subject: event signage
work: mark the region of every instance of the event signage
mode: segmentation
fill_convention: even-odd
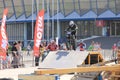
[[[0,30],[0,56],[2,59],[6,59],[6,54],[8,46],[8,40],[6,32],[6,20],[8,12],[8,11],[7,7],[6,9],[4,9],[2,20]]]
[[[41,10],[38,14],[36,21],[35,29],[34,34],[34,48],[33,46],[34,50],[34,56],[39,56],[39,46],[41,42],[42,37],[44,29],[44,10]]]

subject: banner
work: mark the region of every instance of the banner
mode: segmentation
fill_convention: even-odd
[[[8,39],[6,33],[6,20],[8,12],[8,11],[7,7],[6,9],[4,9],[2,20],[0,30],[0,56],[2,59],[6,59],[6,54],[8,46]]]
[[[42,11],[39,11],[36,21],[36,23],[34,33],[34,47],[33,48],[34,52],[34,56],[39,56],[39,46],[41,42],[42,37],[44,29],[44,10],[40,10]]]

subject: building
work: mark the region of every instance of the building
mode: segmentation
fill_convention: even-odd
[[[72,20],[78,25],[77,39],[95,35],[96,36],[120,36],[120,4],[120,0],[0,0],[0,21],[1,21],[3,10],[5,7],[8,8],[7,25],[7,32],[9,41],[13,41],[18,40],[26,41],[33,40],[33,37],[35,22],[38,10],[44,9],[45,11],[45,25],[43,39],[49,40],[57,37],[59,38],[63,38],[65,37],[65,33],[64,31],[68,25],[69,21]]]

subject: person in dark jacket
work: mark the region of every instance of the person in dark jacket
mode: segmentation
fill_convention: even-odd
[[[68,28],[65,30],[66,34],[67,42],[68,40],[67,47],[70,51],[71,50],[71,46],[74,51],[76,48],[76,43],[75,39],[76,41],[77,31],[78,27],[77,26],[74,22],[75,21],[70,21],[69,24]]]
[[[15,68],[18,68],[19,62],[19,56],[17,48],[17,44],[18,46],[17,42],[14,42],[12,49],[11,48],[13,58],[12,62],[12,66]]]

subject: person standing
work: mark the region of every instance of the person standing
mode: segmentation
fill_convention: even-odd
[[[115,42],[112,47],[112,59],[114,59],[116,64],[117,64],[117,56],[116,58],[117,54],[117,49],[118,51],[117,44]]]
[[[18,48],[19,60],[19,66],[22,66],[23,62],[23,58],[22,47],[22,42],[20,41],[18,41]]]
[[[117,55],[116,53],[117,57],[115,61],[116,64],[120,64],[120,39],[117,43]]]
[[[38,52],[40,53],[36,56],[35,57],[35,66],[39,66],[39,62],[41,54],[39,50]],[[39,45],[39,47],[40,47],[40,46]]]
[[[102,50],[101,45],[101,43],[95,42],[94,45],[94,51],[98,51]]]
[[[44,44],[42,42],[39,47],[40,53],[42,58],[41,61],[42,62],[46,56],[45,53],[45,48],[46,48]]]
[[[7,51],[6,54],[6,58],[7,59],[3,60],[2,65],[3,63],[3,69],[10,68],[10,57],[8,53],[8,49]]]
[[[51,41],[46,48],[46,49],[50,51],[54,51],[58,50],[58,46],[54,40],[51,40]]]
[[[13,61],[12,59],[12,64],[13,68],[18,68],[19,62],[19,56],[17,48],[18,47],[18,43],[16,42],[14,42],[14,43],[11,50],[12,51]]]
[[[88,51],[93,51],[94,49],[94,42],[93,40],[88,48]]]
[[[112,58],[116,58],[117,44],[115,42],[112,47]]]
[[[84,51],[86,47],[86,44],[82,41],[78,44],[79,46],[80,51]]]
[[[31,47],[28,43],[27,50],[27,55],[30,56],[30,51]]]

